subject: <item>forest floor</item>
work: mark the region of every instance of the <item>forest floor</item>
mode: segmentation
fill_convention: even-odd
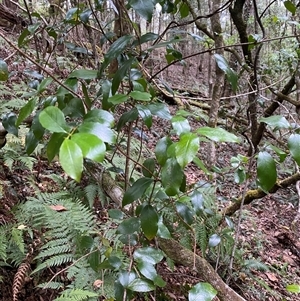
[[[295,248],[289,239],[291,224],[297,212],[298,198],[295,188],[291,187],[290,189],[280,190],[275,194],[271,194],[262,199],[255,201],[243,208],[238,247],[242,255],[242,263],[229,283],[234,289],[248,301],[269,300],[285,300],[294,301],[299,300],[299,295],[287,292],[286,286],[290,284],[300,284],[300,249]],[[36,185],[44,191],[53,189],[52,184],[46,176],[50,173],[63,173],[56,163],[50,165],[44,160],[39,157],[32,173],[16,168],[12,172],[1,162],[0,171],[0,178],[2,183],[9,183],[0,201],[0,225],[13,220],[12,209],[20,201],[24,202],[32,193],[31,185]],[[156,300],[187,300],[186,294],[187,288],[202,280],[195,273],[182,266],[178,265],[171,271],[163,262],[158,268],[167,285],[163,290],[165,298]],[[241,195],[243,187],[236,186],[232,177],[217,178],[219,201],[224,206],[233,199]],[[36,289],[32,279],[28,277],[20,294],[19,301],[52,301],[55,296],[50,290]],[[240,154],[246,155],[247,145],[234,146],[220,143],[217,150],[218,154],[218,165],[222,167],[229,166],[231,157]],[[17,268],[11,267],[0,267],[0,275],[4,277],[0,285],[0,301],[12,301],[12,285],[14,276]],[[182,84],[182,89],[193,89],[197,83],[197,71],[194,72],[194,80],[189,82],[190,86],[178,79],[183,79],[181,66],[173,66],[168,75],[168,83],[177,87]],[[185,170],[189,183],[194,183],[206,177],[191,163]],[[153,125],[152,132],[160,133],[169,129],[171,125],[160,119],[155,119]],[[19,69],[15,72],[16,76],[12,76],[7,83],[8,87],[13,87],[15,83],[19,84],[24,69],[18,64]],[[159,135],[151,135],[146,147],[153,150]],[[0,45],[0,59],[3,59],[9,55],[10,50]],[[190,118],[191,127],[198,127],[204,124],[198,120]],[[176,105],[170,104],[170,110],[173,115],[176,110]],[[238,212],[233,218],[236,223]],[[14,68],[10,63],[10,72]],[[99,216],[100,222],[104,222],[101,216]],[[141,297],[135,300],[146,300]],[[205,152],[201,155],[205,160]],[[5,153],[5,147],[0,151]],[[33,181],[29,185],[29,178]],[[94,210],[100,210],[96,206]],[[202,95],[207,93],[202,91]],[[4,101],[1,96],[0,100]]]

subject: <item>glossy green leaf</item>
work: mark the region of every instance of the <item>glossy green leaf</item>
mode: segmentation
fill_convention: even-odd
[[[148,240],[152,240],[155,237],[158,230],[158,215],[155,209],[150,205],[147,205],[142,209],[140,217],[141,223],[141,227],[143,231],[145,236]]]
[[[81,149],[84,158],[87,158],[96,162],[103,162],[105,156],[106,148],[106,147],[103,141],[95,135],[87,133],[77,133],[73,135],[72,134],[71,140],[77,144]]]
[[[40,112],[37,112],[33,118],[31,128],[31,130],[34,134],[37,139],[40,140],[43,136],[45,132],[45,128],[40,124],[39,120],[39,116]]]
[[[108,98],[108,102],[109,102],[114,105],[116,105],[126,102],[128,99],[128,95],[122,94],[116,94]]]
[[[84,116],[86,110],[81,99],[76,97],[73,97],[66,105],[64,109],[63,110],[64,115],[67,116],[74,118],[80,118]]]
[[[197,128],[197,133],[206,137],[216,142],[225,142],[240,143],[241,139],[239,138],[235,135],[221,128],[202,127],[198,129]]]
[[[91,122],[87,121],[89,122],[84,122],[78,129],[79,132],[82,133],[87,133],[92,134],[96,136],[102,140],[102,141],[110,144],[114,144],[116,140],[116,136],[112,129],[108,128],[107,126],[102,124],[98,122]]]
[[[87,88],[85,84],[83,82],[82,85],[82,93],[83,91],[85,101],[84,102],[86,106],[88,111],[90,110],[92,105],[92,101],[90,97],[89,96]]]
[[[135,250],[133,255],[134,259],[138,261],[142,261],[147,262],[153,265],[154,265],[160,262],[164,257],[163,252],[159,249],[158,249],[151,247],[142,247],[144,248],[139,248]]]
[[[18,136],[18,128],[16,125],[17,118],[15,113],[11,112],[8,113],[3,115],[2,118],[2,124],[8,133],[10,133],[16,136]]]
[[[284,1],[284,5],[288,11],[292,13],[292,15],[295,15],[297,7],[295,5],[292,1]]]
[[[153,182],[153,179],[144,177],[137,180],[124,194],[122,202],[122,206],[125,206],[129,204],[143,196],[143,195],[148,188]]]
[[[124,216],[123,210],[122,212],[120,209],[119,209],[109,209],[108,211],[109,217],[113,219],[117,219],[122,220]]]
[[[152,41],[156,40],[159,36],[158,34],[151,32],[149,32],[145,34],[140,37],[141,38],[137,40],[138,45],[141,44],[151,41]]]
[[[246,179],[246,173],[244,169],[245,168],[239,168],[235,170],[234,175],[234,179],[235,183],[240,184],[242,184]]]
[[[181,4],[179,9],[180,13],[180,17],[183,18],[187,17],[189,14],[189,9],[188,5],[184,2],[181,3],[183,4]]]
[[[214,234],[210,236],[209,239],[209,245],[210,247],[214,247],[218,245],[221,241],[221,237],[219,235],[215,234]]]
[[[122,234],[129,235],[135,233],[133,232],[138,232],[140,229],[140,219],[135,217],[131,217],[121,222],[117,229],[117,233]]]
[[[293,158],[300,167],[300,135],[298,134],[293,134],[289,137],[288,142],[288,147]]]
[[[46,78],[43,80],[42,81],[38,86],[37,91],[39,94],[43,93],[46,89],[53,81],[54,80],[50,77]]]
[[[152,18],[154,9],[154,2],[151,0],[130,0],[129,3],[130,6],[143,18],[148,22],[151,23]]]
[[[176,202],[176,209],[178,213],[184,221],[186,223],[189,225],[191,225],[193,222],[194,221],[193,214],[192,210],[185,204],[180,201]]]
[[[172,140],[167,136],[159,140],[155,148],[155,155],[158,162],[162,167],[168,159],[167,150],[169,146],[173,144]]]
[[[78,182],[79,182],[82,174],[83,168],[83,155],[81,150],[79,146],[74,142],[68,139],[65,139],[62,144],[60,148],[59,155],[59,160],[61,165],[64,170],[70,177]]]
[[[146,126],[150,129],[152,125],[152,114],[150,110],[149,110],[147,106],[141,105],[137,105],[135,106],[137,109],[139,114],[143,120]]]
[[[190,132],[191,129],[189,123],[187,119],[181,116],[174,116],[171,120],[172,126],[174,130],[177,135],[180,135],[184,133]]]
[[[133,91],[129,93],[129,96],[135,100],[144,101],[150,101],[152,97],[150,93],[146,92],[138,91]]]
[[[29,28],[25,28],[22,32],[18,38],[18,47],[20,48],[28,42],[28,39],[25,39],[32,34],[30,32],[28,29]]]
[[[195,210],[196,214],[202,213],[204,209],[204,198],[202,193],[197,190],[194,190],[192,194],[190,195],[190,199],[193,206],[194,212]]]
[[[135,60],[135,58],[131,58],[127,60],[122,64],[122,65],[118,67],[118,69],[114,75],[112,81],[111,92],[113,96],[117,91],[121,82],[128,73],[131,68],[132,65]]]
[[[85,9],[81,14],[80,12],[79,17],[81,21],[85,24],[87,24],[89,21],[89,19],[93,12],[91,9]]]
[[[182,169],[175,158],[169,158],[165,163],[162,168],[161,173],[161,178],[162,184],[165,190],[165,193],[169,196],[174,196],[179,193],[180,189],[184,176],[183,170]]]
[[[8,67],[5,61],[4,61],[0,59],[0,81],[5,81],[7,80],[9,76]]]
[[[127,288],[128,284],[132,282],[137,277],[136,273],[132,272],[130,272],[124,271],[119,274],[119,276],[118,280],[124,288]]]
[[[208,283],[199,283],[194,286],[193,286],[191,290],[189,290],[188,299],[188,301],[212,301],[217,294],[217,291]]]
[[[230,67],[228,63],[224,57],[218,54],[214,54],[217,64],[220,69],[225,72],[227,78],[232,87],[232,88],[235,93],[237,89],[238,77],[237,73],[231,68]]]
[[[164,287],[166,283],[157,273],[157,272],[154,266],[151,264],[147,262],[143,261],[139,261],[137,265],[138,269],[143,276],[148,279],[153,281],[154,285],[161,287]]]
[[[268,149],[271,149],[272,150],[278,155],[280,163],[282,163],[284,161],[288,154],[284,151],[276,146],[270,144],[269,146],[268,144]]]
[[[151,111],[152,115],[157,116],[164,119],[169,120],[172,118],[172,117],[169,110],[168,106],[164,104],[160,103],[154,103],[156,104],[151,104],[147,105],[147,108]]]
[[[25,150],[28,155],[29,155],[34,151],[38,144],[40,140],[39,139],[38,140],[31,129],[26,135],[25,142]]]
[[[199,137],[195,134],[190,132],[180,136],[180,138],[179,142],[177,142],[175,146],[175,150],[176,158],[181,167],[183,168],[194,159],[199,149]]]
[[[128,112],[125,113],[121,116],[117,125],[117,131],[121,131],[120,130],[126,123],[134,121],[137,119],[138,119],[138,111],[135,107]]]
[[[289,122],[288,122],[286,118],[280,115],[276,115],[268,117],[263,117],[259,119],[260,122],[264,122],[265,123],[271,127],[275,130],[284,129],[290,128],[291,126]]]
[[[140,279],[139,278],[134,280],[126,287],[129,289],[135,292],[147,292],[152,291],[156,289],[156,286],[151,282],[146,280]]]
[[[171,238],[171,234],[167,227],[166,226],[163,222],[162,216],[161,218],[160,216],[158,223],[158,227],[157,236],[162,238],[169,239]]]
[[[143,163],[142,172],[144,176],[150,178],[152,177],[155,170],[155,160],[153,158],[150,158],[146,159]]]
[[[100,109],[94,109],[90,111],[84,116],[84,120],[90,122],[97,122],[101,124],[106,125],[110,127],[112,127],[114,123],[114,117],[110,112]]]
[[[39,116],[40,123],[41,123],[43,127],[52,132],[62,132],[67,133],[68,129],[63,112],[58,108],[54,106],[50,106],[41,111],[41,112]]]
[[[298,293],[299,295],[300,291],[300,285],[298,284],[291,284],[286,286],[286,290],[292,293]]]
[[[257,163],[257,183],[260,188],[265,192],[267,193],[275,184],[276,183],[277,177],[276,165],[274,160],[270,154],[264,151],[258,154]]]
[[[102,92],[102,109],[107,110],[113,106],[109,101],[108,103],[108,99],[110,95],[111,90],[111,86],[112,84],[110,80],[103,80],[102,83],[100,91]]]
[[[104,57],[104,61],[101,66],[100,71],[100,76],[104,70],[109,64],[112,60],[116,58],[125,50],[127,46],[130,42],[132,38],[132,36],[130,35],[125,35],[116,40],[111,46],[107,52]]]
[[[54,158],[59,152],[60,147],[67,135],[66,133],[53,133],[47,145],[47,157],[50,163],[53,160]]]
[[[194,157],[193,159],[193,163],[195,163],[199,169],[200,168],[206,175],[210,175],[211,173],[207,168],[202,160],[197,157]]]

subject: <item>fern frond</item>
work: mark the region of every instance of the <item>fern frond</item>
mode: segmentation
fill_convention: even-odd
[[[48,283],[49,282],[42,283],[36,286],[39,288],[43,288],[44,290],[44,288],[56,290],[56,289],[60,289],[64,287],[64,284],[60,282],[53,281]]]
[[[98,294],[94,292],[89,291],[80,289],[75,289],[68,291],[64,291],[62,295],[54,300],[55,301],[80,301],[91,300],[88,298],[94,298],[98,297]]]
[[[205,258],[206,251],[208,243],[208,239],[207,235],[206,226],[202,223],[197,223],[195,227],[196,239],[197,243],[200,247],[202,254],[203,258]]]

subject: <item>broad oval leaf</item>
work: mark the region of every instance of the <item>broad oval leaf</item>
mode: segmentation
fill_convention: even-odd
[[[198,129],[197,128],[197,133],[206,137],[216,142],[225,142],[240,143],[241,139],[239,138],[235,135],[221,128],[202,127]]]
[[[145,101],[150,101],[152,97],[150,93],[146,92],[137,91],[133,91],[131,92],[130,92],[129,96],[133,98],[134,100]]]
[[[150,178],[152,177],[155,170],[155,162],[153,158],[149,158],[147,159],[143,162],[142,171],[143,175],[146,177]]]
[[[18,127],[16,126],[16,122],[17,118],[15,113],[11,112],[8,113],[3,115],[2,120],[2,124],[7,131],[9,133],[14,134],[12,135],[18,136]]]
[[[300,285],[298,284],[289,284],[291,285],[287,285],[286,290],[287,288],[287,291],[294,293],[300,293]]]
[[[164,165],[168,158],[167,151],[168,147],[173,143],[171,139],[167,136],[159,140],[155,148],[155,155],[158,162],[162,167]]]
[[[111,129],[105,125],[102,124],[98,122],[92,122],[86,121],[78,128],[79,132],[84,133],[89,133],[94,135],[101,139],[102,141],[110,144],[114,144],[116,140],[116,136],[112,129]]]
[[[43,111],[42,110],[39,116],[39,120],[42,126],[48,130],[52,132],[56,132],[58,133],[60,132],[67,133],[68,129],[63,112],[58,108],[54,106],[48,106],[50,107],[46,107]]]
[[[160,287],[164,287],[166,283],[165,282],[157,273],[157,272],[154,266],[151,264],[147,262],[143,261],[139,261],[137,265],[138,269],[142,275],[148,279],[152,280],[155,285]]]
[[[193,217],[193,213],[191,209],[186,205],[183,203],[179,201],[177,202],[176,203],[176,209],[178,213],[184,221],[186,223],[189,225],[191,225],[192,224],[194,220]]]
[[[289,137],[288,142],[288,147],[293,158],[300,167],[300,135],[298,134],[293,134]]]
[[[140,229],[140,219],[136,217],[131,217],[133,218],[129,218],[123,221],[122,222],[118,227],[117,229],[117,233],[122,234],[124,234],[129,235],[139,231]]]
[[[134,259],[138,261],[142,261],[147,262],[153,265],[158,263],[162,260],[164,256],[162,251],[158,249],[151,247],[146,247],[142,248],[138,248],[137,250],[135,250],[133,255]]]
[[[124,194],[122,202],[122,206],[125,206],[140,198],[145,192],[149,186],[153,183],[153,179],[144,177],[145,178],[138,179]]]
[[[80,69],[78,69],[74,71],[69,75],[69,78],[78,78],[82,79],[87,80],[95,79],[97,76],[98,71],[96,70]]]
[[[81,148],[82,152],[84,158],[87,158],[96,162],[101,162],[104,160],[106,149],[104,142],[99,138],[96,136],[92,134],[86,133],[75,133],[71,138],[71,140],[75,142]]]
[[[179,193],[182,182],[184,178],[184,174],[182,169],[175,158],[168,158],[166,162],[162,168],[161,174],[161,178],[162,184],[165,190],[165,193],[169,196],[174,196]]]
[[[68,139],[65,139],[60,148],[59,155],[59,160],[62,167],[67,174],[72,178],[78,182],[80,181],[81,176],[83,169],[83,155],[80,147],[74,142]]]
[[[221,241],[221,237],[219,235],[215,234],[214,234],[210,236],[209,239],[209,245],[210,247],[214,247],[218,245]]]
[[[192,133],[187,133],[182,135],[181,136],[179,142],[177,142],[175,146],[175,150],[176,158],[181,167],[183,168],[189,163],[193,160],[199,149],[199,138],[196,134]]]
[[[275,130],[290,128],[291,126],[289,122],[288,122],[286,118],[280,115],[274,115],[276,116],[264,117],[260,118],[259,121],[265,123],[271,127]]]
[[[157,213],[155,209],[150,205],[147,205],[142,209],[140,217],[141,223],[141,227],[143,231],[145,236],[148,240],[152,240],[156,235],[158,230],[158,222],[159,218]]]
[[[156,289],[156,286],[151,282],[146,280],[140,279],[139,278],[134,280],[126,287],[129,289],[136,292],[147,292],[152,291]]]
[[[151,23],[152,18],[153,14],[154,6],[154,2],[151,0],[130,0],[129,3],[132,8],[143,18],[148,22]]]
[[[180,135],[184,133],[190,132],[191,128],[187,119],[181,116],[174,116],[171,120],[172,126],[174,130],[177,135]]]
[[[110,113],[107,111],[100,109],[94,109],[90,111],[84,116],[84,120],[86,121],[93,122],[98,122],[104,125],[106,125],[110,127],[113,126],[114,122],[114,116]]]
[[[284,1],[284,5],[288,11],[290,11],[292,14],[293,16],[296,12],[296,10],[297,8],[292,1],[286,0],[288,1]]]
[[[0,61],[0,81],[5,81],[7,80],[9,76],[8,67],[5,61],[1,60]]]
[[[277,179],[277,174],[275,161],[274,160],[270,154],[264,151],[258,154],[257,165],[257,183],[260,188],[265,192],[267,193],[275,184]]]
[[[60,147],[67,135],[66,133],[53,133],[47,145],[47,157],[50,163],[53,160],[54,158],[59,152]]]
[[[37,102],[37,100],[35,97],[31,99],[20,109],[19,115],[16,122],[16,126],[19,126],[24,119],[30,115],[33,111]]]
[[[189,301],[211,301],[217,295],[217,291],[208,283],[198,283],[189,291],[188,300]]]

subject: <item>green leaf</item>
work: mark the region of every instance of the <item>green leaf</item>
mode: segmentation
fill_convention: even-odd
[[[276,165],[274,160],[270,154],[264,151],[258,154],[257,165],[257,183],[260,188],[265,192],[267,193],[274,185],[276,183],[277,177]]]
[[[279,148],[275,146],[270,144],[269,146],[268,144],[268,149],[271,149],[272,150],[278,155],[280,163],[282,163],[284,161],[288,154],[286,152]]]
[[[83,155],[81,150],[79,146],[74,142],[68,139],[65,139],[60,148],[59,155],[59,160],[61,165],[64,170],[70,177],[78,182],[80,181],[81,176],[83,169]]]
[[[268,117],[263,117],[259,119],[260,122],[264,122],[265,123],[271,127],[275,130],[284,129],[290,128],[291,126],[289,122],[288,122],[286,118],[280,115],[276,115]]]
[[[235,135],[221,128],[202,127],[198,129],[197,128],[197,133],[206,137],[216,142],[225,142],[240,143],[241,140]]]
[[[200,168],[206,175],[210,175],[211,174],[209,170],[206,167],[203,161],[197,157],[194,157],[193,159],[193,163],[195,163],[199,169]]]
[[[8,67],[5,61],[4,61],[0,59],[0,81],[5,81],[7,80],[9,76]]]
[[[175,158],[169,158],[165,163],[162,168],[161,173],[161,178],[162,184],[165,190],[165,193],[169,196],[174,196],[179,193],[182,182],[184,178],[184,174],[182,169]]]
[[[129,3],[130,6],[143,18],[148,22],[151,23],[152,18],[154,9],[154,2],[151,0],[130,0]]]
[[[109,209],[108,211],[109,217],[113,219],[117,219],[122,220],[124,216],[124,213],[119,209]]]
[[[226,60],[224,57],[218,54],[214,54],[217,64],[220,69],[225,72],[227,78],[231,85],[234,92],[236,92],[237,89],[238,77],[237,73],[232,69],[231,69]]]
[[[185,222],[186,223],[189,225],[190,225],[194,222],[192,210],[186,205],[180,201],[177,201],[176,204],[176,209],[178,213]]]
[[[215,296],[217,295],[217,291],[208,283],[197,283],[190,291],[189,289],[188,301],[212,301]]]
[[[171,239],[171,235],[170,232],[163,222],[163,221],[162,217],[159,218],[158,227],[157,236],[163,238],[167,239]]]
[[[234,179],[235,183],[240,184],[242,184],[246,179],[246,173],[244,169],[245,168],[237,168],[239,169],[235,170],[234,175]]]
[[[137,119],[138,117],[138,110],[136,108],[132,108],[130,111],[125,113],[121,116],[117,125],[117,131],[120,131],[123,126],[128,122],[131,122]]]
[[[73,135],[72,134],[71,140],[77,144],[81,149],[84,158],[87,158],[96,162],[103,162],[105,156],[106,148],[106,147],[103,141],[96,136],[92,134],[86,133],[77,133]]]
[[[122,64],[122,65],[118,67],[118,69],[114,75],[112,81],[111,92],[113,96],[117,91],[121,82],[124,78],[128,72],[131,68],[132,65],[135,60],[135,58],[131,58],[127,60]]]
[[[199,139],[197,135],[193,133],[190,132],[185,134],[181,135],[180,140],[175,145],[175,150],[176,158],[181,167],[183,168],[189,163],[193,160],[199,149]]]
[[[149,186],[153,183],[153,179],[144,177],[144,178],[139,179],[125,192],[123,197],[122,204],[123,207],[129,204],[143,196],[143,195]]]
[[[89,133],[94,135],[101,139],[102,141],[110,144],[114,144],[116,140],[116,136],[114,132],[109,128],[105,125],[102,124],[98,122],[84,122],[78,129],[79,132],[82,133]]]
[[[44,127],[40,124],[39,120],[39,116],[40,112],[37,112],[33,118],[32,122],[31,129],[34,134],[36,138],[40,140],[44,134],[45,132],[45,131]]]
[[[221,241],[221,237],[219,235],[215,234],[214,234],[210,236],[209,241],[209,245],[210,247],[214,247],[218,245]]]
[[[99,71],[95,70],[82,69],[78,69],[74,71],[69,75],[69,78],[77,78],[87,80],[91,80],[97,78],[97,72]]]
[[[150,264],[154,265],[160,262],[164,257],[163,253],[161,250],[151,247],[142,247],[144,248],[139,248],[135,250],[133,256],[135,260],[140,261],[147,262]]]
[[[127,288],[135,292],[147,292],[152,291],[156,289],[155,285],[151,282],[146,280],[140,279],[134,279],[127,287]]]
[[[295,15],[297,7],[294,5],[292,1],[284,1],[284,5],[288,11],[289,11],[293,14],[291,15]]]
[[[2,124],[8,133],[10,133],[16,136],[18,136],[18,127],[16,126],[16,122],[17,118],[15,113],[11,112],[8,113],[3,115],[2,118]]]
[[[167,136],[159,140],[155,148],[155,155],[158,162],[162,167],[168,159],[167,150],[169,146],[173,144],[172,140]]]
[[[37,146],[39,142],[39,138],[38,140],[31,129],[26,135],[25,144],[25,150],[28,155],[29,155],[34,151]]]
[[[64,115],[67,116],[75,118],[80,118],[84,116],[85,112],[85,108],[83,104],[82,99],[75,97],[74,97],[68,102],[67,102],[65,107],[63,110]]]
[[[182,18],[184,18],[188,16],[189,14],[189,9],[188,5],[184,2],[182,2],[182,3],[179,10],[180,12],[181,19]]]
[[[102,83],[101,87],[102,97],[102,109],[107,110],[112,107],[112,104],[108,102],[108,99],[110,95],[111,89],[111,85],[112,85],[111,81],[107,80],[103,80]]]
[[[16,126],[19,126],[24,119],[30,115],[33,111],[37,102],[36,99],[37,98],[31,98],[20,110],[19,115],[16,122]]]
[[[197,214],[201,213],[204,209],[204,201],[203,194],[197,190],[195,190],[191,195],[190,197],[193,208],[196,213]]]
[[[151,111],[152,115],[157,116],[164,119],[169,120],[172,118],[171,114],[170,114],[168,106],[164,105],[166,104],[159,103],[155,103],[157,104],[151,104],[147,105],[147,108]]]
[[[53,133],[47,145],[47,157],[50,163],[53,160],[54,158],[59,152],[60,147],[67,135],[66,133]]]
[[[114,123],[114,116],[110,113],[107,111],[100,109],[94,109],[90,111],[84,116],[84,120],[90,122],[97,122],[107,126],[112,127]]]
[[[287,291],[291,292],[292,293],[300,293],[300,285],[298,284],[291,284],[286,286]]]
[[[298,134],[293,134],[289,137],[288,142],[288,147],[293,158],[300,167],[300,135]]]
[[[150,101],[152,97],[150,93],[146,92],[137,91],[133,91],[131,92],[130,92],[129,96],[133,98],[134,100],[145,101]]]
[[[53,79],[49,77],[47,78],[46,78],[38,85],[37,92],[40,94],[44,92],[46,90],[47,86],[53,82]]]
[[[65,85],[66,86],[73,91],[76,92],[78,88],[78,79],[76,78],[67,78],[64,83]],[[70,92],[70,91],[61,86],[60,86],[57,91],[56,95],[59,96],[64,96],[71,93]]]
[[[122,94],[116,94],[108,98],[108,102],[113,103],[111,104],[116,105],[126,102],[128,99],[128,95]]]
[[[118,226],[117,231],[117,233],[122,234],[129,235],[135,233],[133,232],[138,232],[140,229],[140,219],[136,217],[132,217],[122,221],[122,223]]]
[[[132,38],[132,36],[130,35],[125,35],[116,40],[111,46],[107,52],[104,57],[104,61],[102,64],[99,72],[100,74],[101,75],[104,70],[112,60],[116,58],[125,50],[127,46],[130,42]]]
[[[158,275],[156,270],[154,266],[151,264],[147,262],[143,261],[139,261],[137,265],[138,269],[143,276],[148,279],[153,281],[153,282],[156,286],[163,287],[165,286],[166,282]]]
[[[189,123],[187,119],[181,116],[174,116],[171,120],[172,126],[175,131],[175,133],[178,135],[182,135],[180,134],[184,133],[190,132],[191,129]]]
[[[145,236],[148,240],[152,240],[155,237],[158,230],[158,215],[155,209],[150,205],[147,205],[142,209],[140,217],[141,223],[141,227],[143,231]]]
[[[92,101],[88,94],[88,91],[86,86],[83,82],[82,85],[82,91],[84,95],[85,103],[87,107],[88,110],[90,110],[92,105]]]
[[[40,123],[41,123],[43,127],[52,132],[60,132],[67,133],[68,129],[63,112],[58,108],[54,106],[49,106],[42,111],[39,116]]]
[[[29,41],[27,40],[29,39],[25,39],[31,34],[29,30],[27,29],[29,28],[25,28],[20,35],[18,39],[18,47],[20,48]]]
[[[149,158],[147,159],[143,162],[142,171],[143,175],[146,177],[150,178],[152,177],[155,170],[155,162],[153,158]]]
[[[146,126],[150,129],[152,125],[152,116],[151,112],[148,108],[147,106],[137,104],[136,106],[135,106],[138,111],[139,114],[143,120]]]

